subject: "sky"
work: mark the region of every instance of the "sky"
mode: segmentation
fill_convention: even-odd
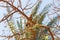
[[[3,35],[10,35],[12,33],[10,32],[9,27],[6,27],[6,28],[4,26],[6,26],[6,23],[4,23],[2,22],[2,23],[0,23],[0,35],[4,34]],[[52,0],[43,0],[42,4],[41,5],[40,9],[39,9],[39,12],[42,11],[43,8],[44,8],[44,6],[46,6],[46,4],[48,4],[48,3],[52,3],[53,1]],[[6,12],[7,13],[7,11],[5,11],[6,10],[6,8],[2,8],[2,7],[0,7],[0,19],[2,19]],[[24,7],[26,3],[26,0],[22,0],[22,3],[23,5],[22,6]],[[14,16],[13,17],[15,18],[15,17],[19,17],[20,15],[19,14],[14,14]],[[31,0],[31,3],[34,3],[36,0]],[[14,3],[15,4],[15,7],[18,4]],[[3,40],[3,38],[0,38],[0,40]],[[48,18],[45,19],[45,21],[47,21],[46,19],[48,19]],[[0,2],[1,4],[4,4]],[[3,32],[5,30],[5,32]],[[26,14],[29,15],[29,14]],[[29,11],[31,11],[29,10]],[[2,30],[4,30],[2,31]],[[16,1],[17,2],[17,1]]]

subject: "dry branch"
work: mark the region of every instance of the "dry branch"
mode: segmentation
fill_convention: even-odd
[[[0,23],[6,20],[7,19],[17,11],[15,11],[9,14],[4,16],[0,21]]]

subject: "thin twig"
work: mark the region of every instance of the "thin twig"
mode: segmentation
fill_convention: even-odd
[[[7,19],[17,11],[15,11],[3,17],[0,21],[0,23],[6,20]]]

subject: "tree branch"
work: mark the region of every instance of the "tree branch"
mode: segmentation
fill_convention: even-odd
[[[9,14],[4,16],[0,21],[0,23],[6,20],[7,19],[17,11],[15,11]]]

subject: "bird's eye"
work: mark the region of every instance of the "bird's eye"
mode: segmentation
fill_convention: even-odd
[[[28,26],[28,24],[25,25]]]
[[[25,25],[28,27],[30,27],[30,24],[28,23]]]

